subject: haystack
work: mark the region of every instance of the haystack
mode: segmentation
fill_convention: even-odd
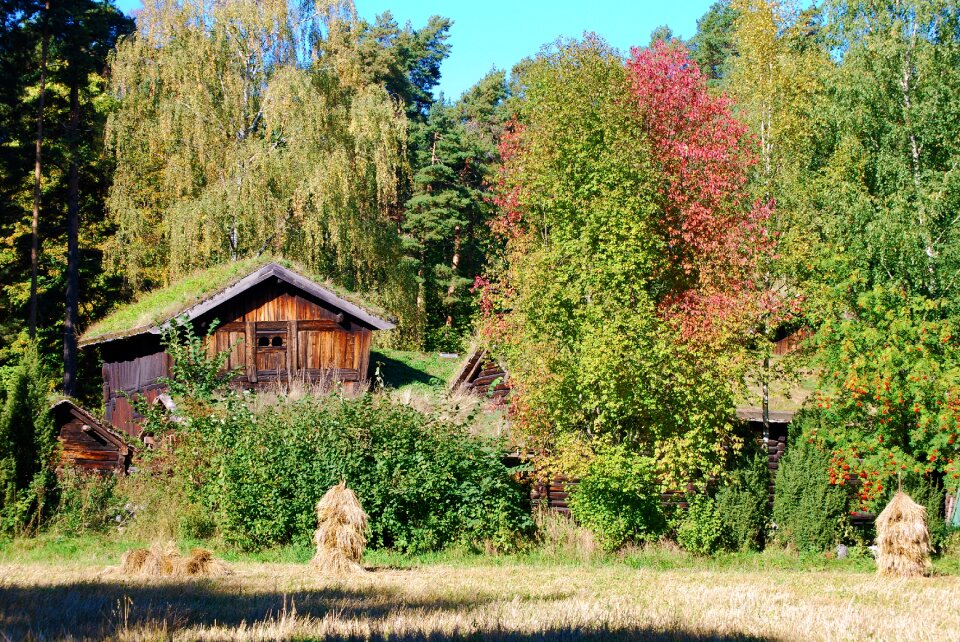
[[[164,545],[156,544],[152,545],[140,568],[139,574],[153,577],[173,575],[180,562],[180,554],[176,547],[173,543],[168,543]]]
[[[146,577],[212,577],[227,574],[229,570],[225,563],[216,559],[210,551],[205,549],[193,549],[189,557],[183,558],[173,543],[168,543],[164,545],[155,544],[149,549],[132,549],[122,555],[120,570],[123,574]]]
[[[142,548],[136,548],[127,551],[122,555],[120,568],[121,572],[128,575],[139,574],[141,571],[147,559],[150,555],[150,550]]]
[[[354,492],[345,486],[345,481],[329,489],[317,505],[318,528],[314,535],[316,551],[312,564],[322,572],[335,575],[364,572],[359,562],[365,549],[368,518]]]
[[[224,562],[214,557],[211,551],[200,548],[196,548],[191,551],[190,556],[184,560],[180,566],[180,574],[193,577],[214,577],[229,574],[229,568]]]
[[[924,575],[929,570],[931,546],[926,520],[926,509],[912,500],[909,496],[899,491],[876,519],[878,553],[876,557],[879,575],[908,578]]]

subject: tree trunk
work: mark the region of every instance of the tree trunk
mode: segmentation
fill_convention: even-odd
[[[41,196],[41,156],[43,137],[43,122],[45,103],[45,88],[49,39],[49,20],[50,4],[49,0],[45,3],[41,50],[40,73],[40,90],[38,103],[37,132],[35,151],[34,193],[32,220],[31,260],[31,282],[29,308],[29,333],[31,338],[35,338],[36,334],[38,311],[38,268],[39,246],[39,212]]]
[[[770,436],[769,401],[769,374],[770,366],[769,349],[768,347],[763,360],[762,404],[762,421],[764,446],[767,447]]]
[[[419,266],[417,274],[418,278],[418,287],[416,304],[418,313],[423,321],[426,317],[426,278],[425,257],[425,253],[421,251]]]
[[[448,301],[452,299],[456,292],[456,281],[461,255],[462,236],[461,231],[461,225],[456,225],[454,232],[454,245],[453,254],[451,262],[451,280],[447,292]],[[446,327],[452,327],[454,320],[453,315],[448,312],[446,323]],[[448,303],[448,308],[452,306]]]
[[[77,360],[77,327],[79,311],[79,167],[78,159],[79,151],[79,79],[74,77],[70,90],[70,115],[68,139],[70,143],[70,162],[68,180],[67,229],[67,239],[66,310],[64,326],[64,393],[69,396],[76,396]]]

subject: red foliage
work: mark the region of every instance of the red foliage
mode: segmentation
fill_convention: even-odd
[[[523,214],[520,202],[521,187],[517,185],[508,188],[507,182],[506,169],[511,161],[521,152],[521,139],[524,128],[514,117],[506,125],[499,146],[501,161],[492,200],[499,210],[499,214],[491,223],[491,228],[494,233],[506,239],[516,239],[521,233],[521,225]]]
[[[773,251],[773,242],[765,226],[773,204],[750,203],[746,187],[750,169],[757,161],[755,146],[744,125],[733,117],[730,99],[709,95],[704,77],[683,46],[659,42],[649,49],[633,49],[627,66],[632,86],[632,95],[642,127],[649,138],[654,159],[665,178],[662,193],[664,231],[672,253],[674,294],[663,303],[663,312],[680,323],[687,338],[717,332],[726,320],[743,316],[750,308],[770,311],[779,306],[772,296],[759,296],[756,269],[760,257]]]

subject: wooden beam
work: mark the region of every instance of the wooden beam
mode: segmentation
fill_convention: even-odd
[[[248,321],[245,325],[245,366],[247,378],[250,383],[257,383],[256,352],[256,330],[254,322]]]
[[[290,320],[288,334],[288,351],[287,362],[292,376],[300,370],[299,359],[298,332],[299,334],[298,319]]]

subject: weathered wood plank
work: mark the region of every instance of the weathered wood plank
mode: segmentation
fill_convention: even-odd
[[[289,322],[288,335],[288,353],[287,360],[291,376],[300,370],[299,347],[298,348],[299,336],[299,331],[298,320],[295,318]]]
[[[257,383],[256,344],[256,324],[251,321],[247,321],[245,325],[245,349],[246,353],[245,368],[247,379],[252,383]]]

